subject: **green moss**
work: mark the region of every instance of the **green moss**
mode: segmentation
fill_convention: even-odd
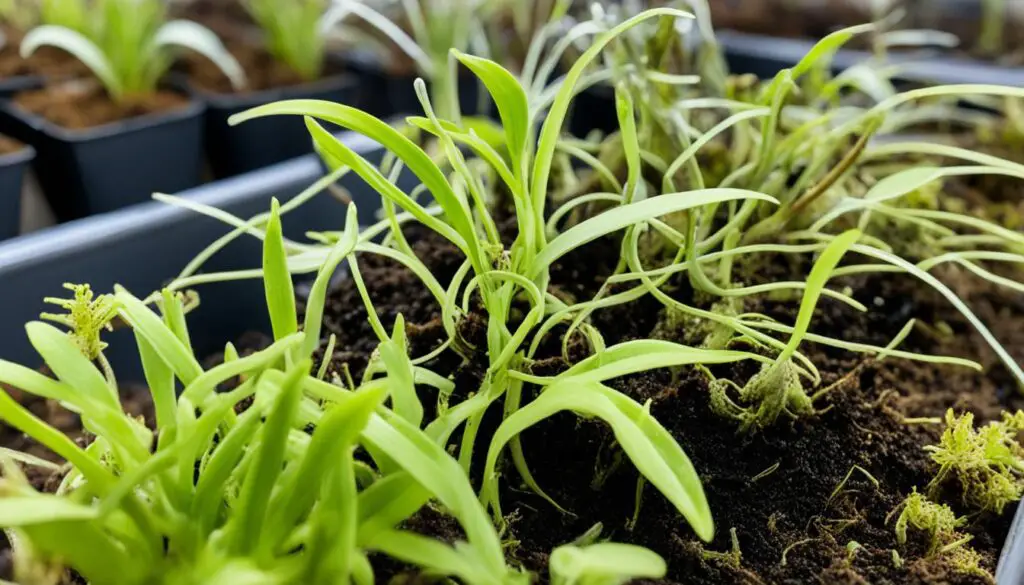
[[[956,530],[966,524],[966,518],[958,517],[949,506],[932,502],[916,490],[901,503],[902,509],[897,521],[895,529],[899,545],[904,545],[907,541],[908,528],[913,528],[928,533],[930,538],[929,554],[935,554],[944,546],[957,540]]]
[[[958,417],[950,409],[945,416],[946,426],[938,445],[925,447],[931,454],[931,459],[941,467],[929,486],[934,493],[948,478],[955,478],[960,483],[964,504],[980,510],[1001,514],[1007,505],[1020,500],[1024,490],[1024,452],[1018,440],[1018,434],[1024,425],[1024,413],[1020,412],[1013,414],[1004,413],[1003,420],[990,423],[975,430],[973,414],[966,413]]]

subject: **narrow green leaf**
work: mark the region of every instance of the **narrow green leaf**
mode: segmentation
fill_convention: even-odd
[[[552,585],[585,585],[589,584],[614,585],[621,585],[636,579],[662,579],[667,571],[667,565],[661,556],[645,548],[633,545],[605,542],[582,547],[571,545],[565,545],[555,548],[550,557],[549,570],[552,576]]]
[[[243,555],[250,554],[256,546],[268,512],[267,505],[277,478],[281,473],[284,462],[287,437],[293,426],[302,394],[302,379],[307,377],[312,366],[311,361],[307,359],[295,364],[288,372],[281,384],[279,394],[263,425],[259,443],[236,505],[231,527],[232,547],[237,553]]]
[[[171,366],[177,376],[183,383],[189,384],[204,371],[192,353],[152,310],[122,287],[115,287],[115,293],[121,308],[119,312],[138,334],[143,336],[166,363]]]
[[[371,115],[352,107],[320,100],[288,100],[255,108],[234,116],[228,121],[233,125],[255,118],[273,115],[298,115],[321,119],[362,134],[374,140],[395,154],[422,182],[444,210],[452,226],[466,243],[475,240],[475,231],[471,217],[451,188],[444,174],[421,148],[388,124]],[[325,131],[314,133],[314,140],[323,148],[337,154],[340,142]],[[473,257],[475,250],[464,250]],[[354,165],[353,170],[360,172]],[[360,174],[366,181],[366,175]]]
[[[293,284],[288,268],[287,253],[285,249],[279,211],[279,201],[273,197],[270,218],[267,225],[263,248],[263,267],[265,295],[275,340],[279,340],[297,331],[298,325]]]
[[[788,343],[778,359],[780,363],[789,359],[796,351],[807,332],[816,306],[824,288],[838,264],[860,237],[862,233],[858,230],[849,230],[832,240],[816,261],[806,281],[806,285],[794,328]]]
[[[23,58],[28,58],[42,46],[50,45],[68,52],[88,67],[112,95],[116,97],[123,93],[124,87],[111,62],[99,46],[82,34],[65,27],[53,25],[42,25],[29,32],[22,40],[20,46],[20,53]]]
[[[396,414],[415,426],[419,428],[423,420],[424,412],[423,407],[416,392],[413,366],[408,354],[404,319],[400,313],[396,319],[391,339],[379,345],[379,352],[387,370],[393,408]]]
[[[98,508],[82,505],[74,502],[67,498],[43,494],[37,494],[30,496],[6,496],[0,499],[0,525],[7,527],[21,527],[37,524],[72,521],[91,520],[99,517]]]
[[[79,392],[85,393],[89,398],[114,409],[121,410],[121,405],[115,391],[110,386],[101,372],[81,351],[71,338],[65,333],[53,326],[42,322],[29,322],[25,327],[30,342],[58,378]]]
[[[529,129],[529,108],[527,94],[517,79],[503,67],[490,60],[472,56],[453,48],[451,52],[459,61],[473,72],[484,84],[496,105],[506,134],[507,144],[514,171],[519,175],[522,162],[526,156],[526,152]]]
[[[307,299],[303,330],[305,334],[305,339],[303,345],[303,357],[311,357],[320,342],[320,336],[324,306],[326,301],[327,289],[340,263],[354,251],[358,241],[359,231],[357,210],[355,204],[349,204],[344,232],[331,250],[319,271]],[[325,361],[330,359],[327,355]]]

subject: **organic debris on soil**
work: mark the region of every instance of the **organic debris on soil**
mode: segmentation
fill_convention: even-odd
[[[91,81],[79,81],[47,85],[41,89],[23,92],[16,95],[13,101],[15,105],[27,112],[38,115],[61,127],[68,129],[86,129],[147,115],[171,112],[186,107],[190,102],[187,97],[175,92],[160,90],[152,93],[127,96],[121,101],[113,100],[100,85]]]

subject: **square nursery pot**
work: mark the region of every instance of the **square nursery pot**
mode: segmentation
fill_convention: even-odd
[[[0,244],[0,282],[9,284],[0,288],[0,358],[35,368],[42,363],[25,336],[24,325],[53,307],[42,302],[44,297],[69,297],[62,283],[89,283],[96,292],[110,292],[116,283],[142,297],[172,281],[197,253],[232,229],[227,224],[189,210],[154,201],[113,212],[78,220],[39,231]],[[201,304],[187,316],[192,342],[200,360],[223,349],[225,342],[234,342],[247,332],[270,332],[262,283],[258,279],[206,284],[197,288]],[[224,210],[244,219],[269,210],[274,196],[284,203],[323,176],[319,165],[313,154],[221,181],[212,182],[180,194],[184,198]],[[340,230],[344,226],[347,207],[329,194],[324,192],[281,218],[286,236],[304,242],[308,230]],[[145,381],[132,332],[120,329],[103,337],[110,344],[106,353],[123,385]],[[261,267],[261,241],[245,234],[214,255],[203,269],[204,273]],[[352,172],[340,182],[354,198],[362,224],[372,221],[381,205],[379,196]],[[384,153],[377,144],[360,136],[345,134],[346,143],[376,164]],[[400,187],[410,190],[415,184],[411,174],[401,177]],[[306,281],[296,282],[299,290]]]
[[[28,165],[35,155],[34,150],[29,146],[24,146],[21,150],[0,156],[0,240],[13,237],[18,235],[20,226],[22,189],[24,174]]]
[[[359,105],[360,82],[357,76],[340,74],[302,85],[240,94],[219,94],[196,90],[195,95],[206,102],[205,129],[205,149],[213,175],[218,178],[232,176],[310,153],[312,149],[309,133],[301,118],[293,116],[278,116],[252,120],[236,126],[229,126],[228,119],[233,115],[260,105],[288,99],[314,99],[354,105]]]
[[[25,111],[10,100],[0,100],[0,131],[34,147],[36,155],[33,165],[41,187],[59,221],[63,222],[113,210],[148,200],[153,192],[175,193],[200,184],[202,170],[202,142],[204,103],[194,100],[179,110],[147,115],[82,130],[65,129],[37,115]]]

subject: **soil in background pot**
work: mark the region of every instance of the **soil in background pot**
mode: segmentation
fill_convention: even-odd
[[[27,59],[22,58],[19,53],[20,44],[23,34],[7,26],[0,26],[0,30],[6,37],[6,42],[0,50],[0,81],[6,78],[25,76],[67,77],[76,76],[88,73],[87,67],[78,60],[63,50],[52,47],[42,47]]]
[[[237,0],[185,0],[170,7],[170,13],[175,18],[181,18],[193,21],[203,25],[222,37],[227,34],[235,33],[241,28],[249,27],[254,25],[252,19],[242,3]]]
[[[301,85],[312,81],[303,78],[287,65],[276,58],[261,44],[251,42],[236,35],[222,37],[222,40],[241,66],[246,75],[247,87],[240,90],[235,89],[221,70],[209,60],[199,55],[191,54],[184,56],[181,68],[192,85],[198,89],[216,94],[244,94],[250,92]],[[342,72],[338,65],[326,63],[321,76],[325,77]]]
[[[12,154],[21,150],[25,147],[23,144],[6,136],[0,135],[0,155]]]
[[[23,92],[15,95],[14,103],[23,110],[40,116],[59,126],[68,129],[86,129],[145,115],[170,112],[184,107],[190,102],[187,97],[171,91],[160,90],[150,94],[127,96],[122,102],[114,101],[98,83],[90,80],[47,85],[41,89]]]

